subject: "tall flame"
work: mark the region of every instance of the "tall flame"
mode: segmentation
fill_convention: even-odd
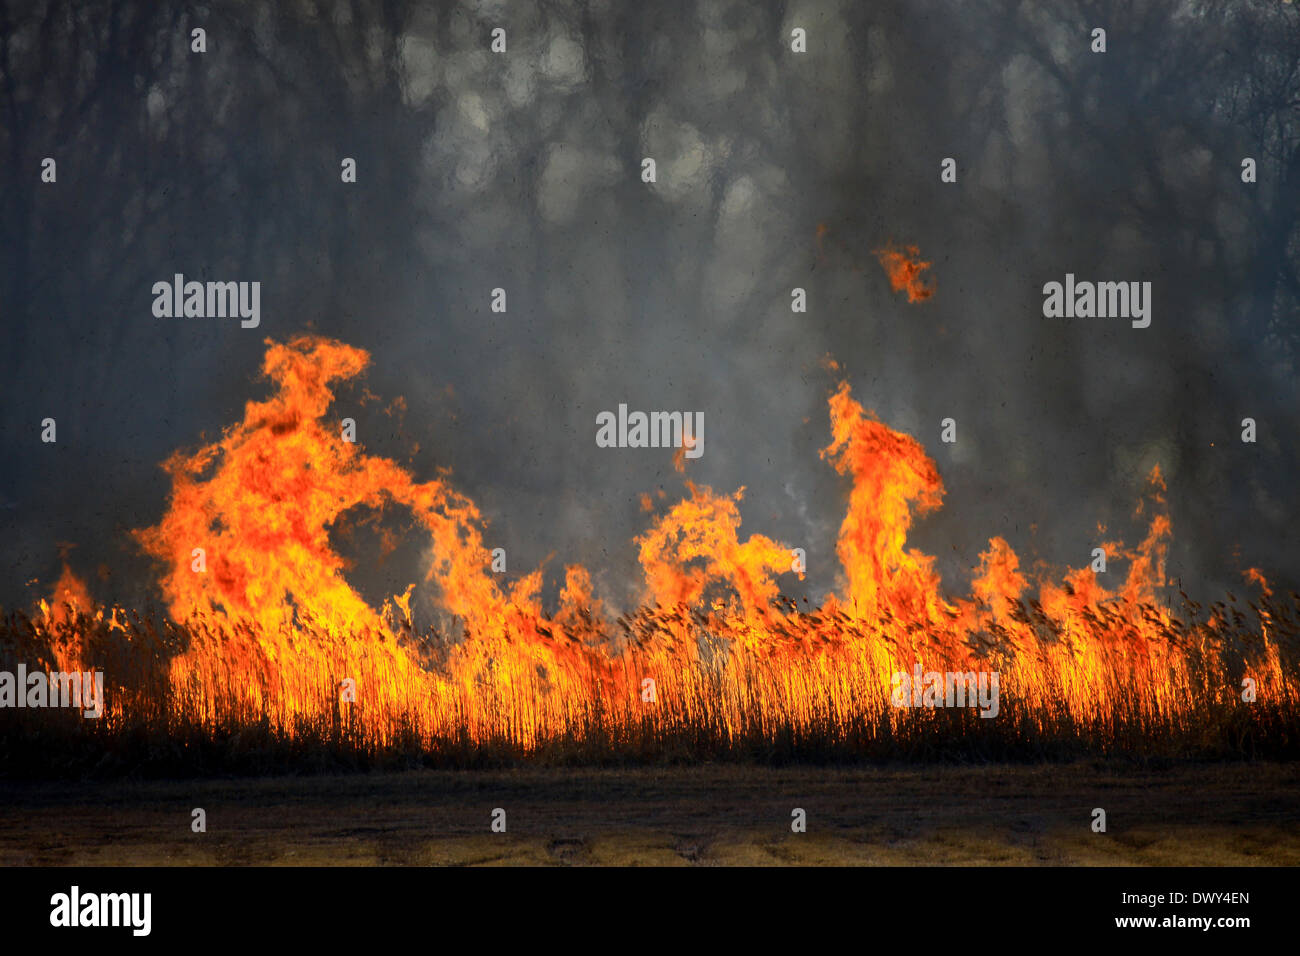
[[[842,382],[829,401],[833,441],[821,452],[839,472],[854,479],[847,514],[841,527],[837,550],[847,578],[847,599],[855,615],[877,617],[884,611],[931,622],[942,607],[932,558],[914,550],[904,550],[914,511],[920,516],[939,508],[944,489],[935,465],[915,439],[891,429],[867,415],[851,394],[847,382]]]

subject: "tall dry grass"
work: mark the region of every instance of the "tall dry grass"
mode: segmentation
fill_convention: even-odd
[[[1268,598],[1256,604],[1185,605],[1180,614],[1141,607],[1142,621],[1097,607],[1083,632],[1050,617],[1036,604],[1013,607],[1014,629],[995,626],[972,635],[961,651],[929,648],[928,635],[855,619],[840,610],[803,610],[783,599],[777,615],[758,621],[738,611],[645,608],[619,619],[612,634],[450,635],[401,626],[392,634],[343,634],[304,619],[270,641],[252,625],[196,617],[183,625],[113,609],[110,613],[7,614],[0,629],[0,669],[96,670],[105,672],[105,710],[98,720],[63,709],[0,709],[0,774],[10,777],[97,773],[188,774],[417,766],[497,766],[520,762],[578,764],[711,761],[1046,760],[1116,756],[1140,758],[1292,758],[1300,754],[1300,597]],[[902,709],[891,705],[889,675],[920,660],[927,670],[997,671],[1000,681],[999,714],[990,720],[973,709]],[[356,701],[340,701],[343,678],[356,681]],[[1243,679],[1255,681],[1256,700],[1242,701]],[[644,700],[646,678],[654,680],[654,701]]]

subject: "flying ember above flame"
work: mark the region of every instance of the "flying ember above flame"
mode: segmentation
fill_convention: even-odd
[[[934,294],[933,284],[928,284],[922,274],[930,268],[931,262],[920,260],[920,249],[913,245],[898,247],[891,243],[884,248],[875,250],[875,254],[888,275],[893,292],[906,291],[909,303],[914,303],[928,299]]]

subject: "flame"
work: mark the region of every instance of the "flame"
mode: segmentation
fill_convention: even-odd
[[[663,606],[698,605],[711,584],[719,583],[733,590],[747,615],[764,616],[779,594],[774,576],[791,568],[791,550],[759,534],[741,543],[736,536],[741,520],[737,504],[743,496],[743,487],[730,497],[716,495],[708,488],[686,482],[692,497],[677,504],[637,541],[650,600]]]
[[[833,441],[821,452],[839,472],[853,478],[847,514],[841,527],[837,550],[847,578],[847,598],[856,616],[878,616],[887,611],[932,622],[943,604],[938,594],[938,578],[932,571],[933,559],[915,550],[903,549],[915,509],[921,515],[938,508],[944,491],[937,469],[917,441],[876,421],[851,397],[848,382],[842,382],[829,401]]]
[[[91,614],[96,610],[96,606],[84,581],[74,573],[65,560],[62,566],[62,572],[52,590],[48,602],[42,599],[39,603],[40,612],[47,622],[55,624],[63,624],[74,620],[77,614]]]
[[[891,243],[885,247],[874,251],[889,278],[893,292],[906,291],[909,303],[914,303],[928,299],[934,294],[933,284],[927,285],[922,273],[928,270],[932,263],[920,260],[920,252],[918,247],[913,245],[898,247]]]
[[[232,619],[248,620],[271,632],[306,614],[330,628],[380,628],[380,618],[343,579],[344,562],[329,543],[329,530],[353,508],[406,507],[430,536],[435,556],[427,575],[443,589],[447,608],[478,626],[497,624],[507,615],[508,601],[488,572],[490,553],[483,545],[479,509],[440,480],[418,483],[394,461],[362,453],[355,444],[341,440],[339,427],[323,419],[332,399],[331,384],[358,375],[370,360],[364,351],[307,335],[283,345],[270,344],[262,372],[279,387],[270,400],[247,403],[243,421],[229,429],[219,441],[191,453],[177,452],[164,466],[174,479],[170,507],[160,524],[136,533],[145,549],[171,566],[162,583],[175,618],[219,609]],[[195,571],[195,549],[202,549],[207,570]]]
[[[83,622],[92,617],[102,621],[104,615],[92,598],[84,581],[74,573],[65,558],[60,576],[52,589],[48,600],[42,599],[37,602],[36,615],[53,638],[49,643],[50,663],[54,670],[66,673],[85,670],[87,654]]]
[[[167,707],[193,721],[269,720],[290,736],[317,721],[352,727],[370,741],[509,741],[526,751],[565,734],[624,741],[646,727],[714,734],[726,741],[779,732],[897,735],[916,717],[887,703],[892,673],[919,665],[939,671],[998,671],[1004,694],[1044,722],[1059,719],[1078,732],[1109,725],[1121,711],[1145,721],[1188,721],[1210,702],[1225,699],[1242,667],[1275,699],[1297,699],[1297,680],[1284,664],[1276,637],[1282,618],[1267,604],[1257,609],[1264,644],[1238,660],[1227,653],[1240,624],[1221,604],[1203,622],[1184,622],[1160,604],[1170,535],[1163,474],[1154,468],[1137,512],[1147,528],[1137,547],[1106,541],[1107,559],[1127,568],[1103,576],[1086,567],[1028,575],[1008,541],[994,536],[979,557],[967,598],[946,594],[932,557],[907,544],[914,521],[941,507],[945,485],[919,441],[878,421],[841,381],[828,397],[830,441],[820,453],[849,486],[836,551],[842,570],[837,592],[804,609],[781,595],[781,585],[804,577],[789,545],[760,534],[740,538],[743,487],[728,495],[686,480],[687,495],[658,514],[650,494],[640,497],[651,524],[634,539],[642,572],[642,607],[611,622],[588,569],[571,563],[553,613],[542,608],[540,567],[510,583],[492,572],[482,513],[444,474],[427,481],[347,440],[329,414],[336,387],[360,376],[370,362],[367,352],[323,337],[301,336],[268,347],[262,370],[273,390],[211,444],[175,453],[164,464],[173,485],[162,520],[135,537],[164,567],[160,584],[185,645],[168,663]],[[329,540],[358,512],[408,515],[427,543],[426,591],[447,624],[417,633],[413,582],[378,609],[370,607],[344,576],[348,565]],[[61,601],[91,608],[85,589],[66,566],[42,626],[53,629]],[[141,629],[112,610],[111,625],[134,641]],[[1262,572],[1252,568],[1246,576],[1272,596]],[[643,694],[648,679],[657,688],[653,704]]]
[[[1265,598],[1272,597],[1273,591],[1266,577],[1260,569],[1252,567],[1243,572],[1243,576],[1251,583],[1259,585],[1262,593]]]

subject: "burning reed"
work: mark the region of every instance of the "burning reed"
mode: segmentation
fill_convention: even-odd
[[[171,457],[172,495],[162,520],[136,537],[162,564],[169,619],[94,606],[70,572],[34,614],[8,613],[0,633],[0,667],[104,674],[103,715],[91,720],[66,710],[0,708],[0,764],[7,775],[126,770],[163,773],[353,766],[710,760],[1031,759],[1097,756],[1294,756],[1300,715],[1300,598],[1278,600],[1260,573],[1251,571],[1258,602],[1165,607],[1163,565],[1171,528],[1158,469],[1140,510],[1149,524],[1137,548],[1109,542],[1106,554],[1127,561],[1127,575],[1113,592],[1087,567],[1029,584],[1010,545],[995,537],[980,558],[968,599],[945,595],[930,556],[905,546],[912,519],[940,506],[943,483],[921,444],[867,414],[843,382],[829,399],[831,439],[822,456],[852,483],[837,546],[844,586],[817,606],[783,597],[777,578],[803,574],[797,551],[759,534],[740,541],[740,497],[693,485],[635,541],[644,575],[644,605],[609,621],[583,567],[569,566],[557,609],[542,609],[540,569],[504,588],[493,574],[478,507],[441,478],[421,483],[391,460],[365,454],[326,419],[334,383],[361,373],[367,353],[327,339],[302,337],[268,349],[263,372],[279,387],[212,444]],[[374,610],[347,582],[328,530],[357,507],[405,509],[430,540],[428,575],[454,628],[414,628],[410,589]],[[980,708],[954,706],[953,679],[978,689]]]

